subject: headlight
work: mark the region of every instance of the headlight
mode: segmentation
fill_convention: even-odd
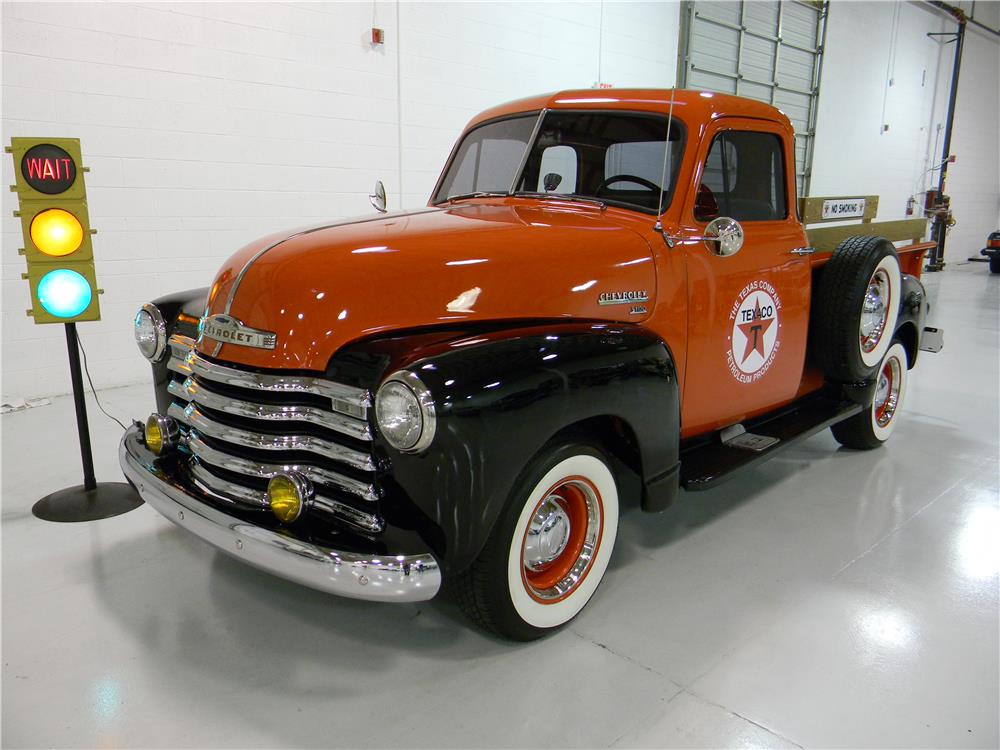
[[[375,401],[375,410],[379,429],[389,443],[398,450],[406,452],[421,452],[431,444],[436,427],[436,417],[433,398],[418,376],[408,371],[399,371],[390,376],[378,390]]]
[[[167,346],[166,323],[157,306],[150,304],[145,304],[137,313],[134,320],[134,334],[137,345],[143,356],[152,361],[161,361]]]

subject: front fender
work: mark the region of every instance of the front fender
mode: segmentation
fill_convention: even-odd
[[[438,351],[409,363],[406,368],[418,374],[433,395],[439,420],[434,442],[422,455],[399,453],[380,440],[378,447],[390,468],[384,481],[388,515],[395,504],[415,506],[428,522],[424,534],[447,570],[457,573],[471,563],[481,550],[519,475],[534,455],[556,434],[593,418],[613,417],[628,426],[637,441],[645,493],[658,486],[661,497],[677,477],[679,429],[679,396],[674,362],[668,349],[658,337],[633,324],[560,324],[520,331],[498,331],[451,340]]]

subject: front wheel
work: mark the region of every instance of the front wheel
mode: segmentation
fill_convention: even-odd
[[[873,400],[867,409],[848,419],[831,427],[834,437],[845,447],[865,450],[879,447],[888,439],[894,428],[905,392],[908,373],[908,360],[905,348],[897,341],[893,341],[881,362],[878,371]]]
[[[617,486],[607,457],[595,447],[577,443],[565,443],[545,450],[531,462],[518,481],[481,554],[456,584],[462,608],[474,622],[504,637],[524,641],[536,639],[563,626],[578,614],[592,597],[604,575],[611,556],[617,532],[619,509]]]

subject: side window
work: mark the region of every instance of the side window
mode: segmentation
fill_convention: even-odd
[[[571,194],[577,192],[577,153],[572,147],[564,145],[546,147],[542,154],[537,191],[559,194]]]
[[[781,140],[777,135],[750,131],[726,131],[715,138],[709,153],[695,202],[695,218],[700,221],[708,221],[719,216],[727,216],[742,221],[763,221],[784,219],[787,215],[786,181]]]

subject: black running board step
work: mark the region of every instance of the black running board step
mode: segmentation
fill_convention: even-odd
[[[751,467],[827,428],[862,411],[864,407],[858,403],[821,396],[804,399],[774,413],[744,423],[747,432],[778,438],[779,442],[760,452],[724,445],[716,432],[711,438],[681,447],[680,483],[685,489],[691,491],[707,490],[727,480],[740,471]]]

